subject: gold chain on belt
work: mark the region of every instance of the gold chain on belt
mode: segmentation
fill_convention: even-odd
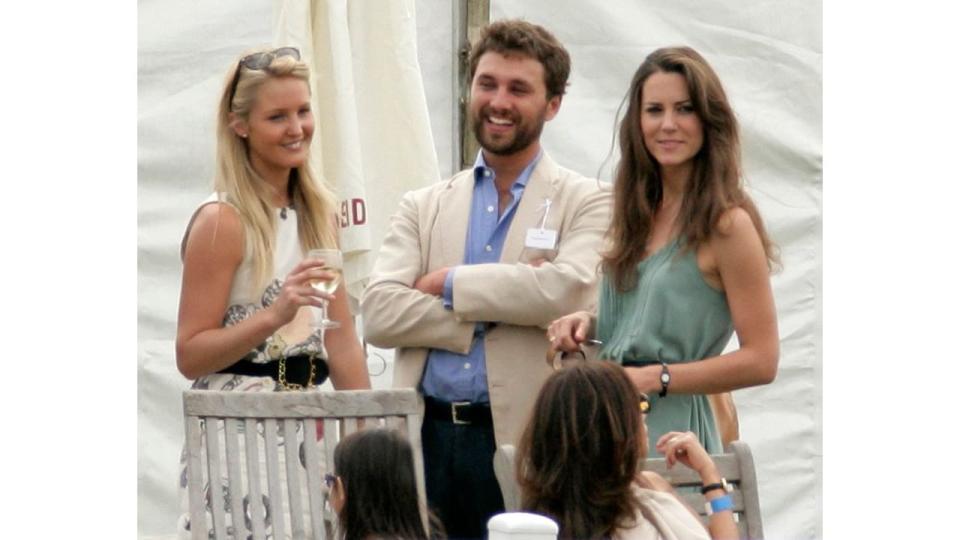
[[[309,353],[310,371],[307,383],[305,386],[297,383],[288,383],[286,379],[286,358],[282,357],[278,360],[279,364],[278,369],[278,381],[282,389],[286,391],[297,390],[305,390],[314,385],[316,369],[315,359],[316,357],[314,352]]]

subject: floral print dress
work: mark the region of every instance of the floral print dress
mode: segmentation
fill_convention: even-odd
[[[235,274],[223,320],[224,327],[235,325],[271,305],[279,293],[286,275],[304,258],[299,242],[296,213],[292,208],[276,209],[277,234],[274,257],[274,277],[263,290],[257,291],[253,289],[254,277],[252,251],[248,243],[245,247],[244,257]],[[282,357],[310,354],[326,358],[321,332],[311,328],[312,314],[309,308],[303,307],[292,321],[279,329],[265,341],[245,355],[243,359],[258,363],[276,361]],[[223,373],[214,373],[200,377],[193,382],[191,389],[254,392],[271,392],[283,389],[272,378]],[[178,485],[182,513],[176,525],[179,538],[190,538],[190,525],[187,486],[186,449],[184,444],[180,457]],[[221,457],[221,479],[228,532],[233,528],[234,517],[231,513],[230,497],[234,496],[228,487],[225,457]],[[248,494],[243,493],[243,506],[247,531],[250,526],[249,508],[250,503]],[[208,521],[211,524],[209,482],[205,479],[203,493],[207,501]],[[219,202],[215,193],[200,204],[193,216],[205,205]],[[265,515],[267,537],[272,539],[272,515]],[[184,247],[193,222],[192,217],[182,240]],[[284,470],[284,451],[280,448],[280,469]],[[241,476],[246,477],[245,457],[243,458]],[[268,508],[268,496],[264,494],[263,508]],[[283,446],[283,436],[281,431],[278,435],[278,443]],[[206,463],[205,448],[200,463]],[[287,523],[283,528],[289,535],[290,527]],[[267,486],[265,474],[260,485]],[[241,435],[244,427],[240,424],[239,428]]]

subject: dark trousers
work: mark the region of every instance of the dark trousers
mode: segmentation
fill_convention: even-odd
[[[424,457],[427,497],[431,510],[441,519],[449,539],[477,539],[486,537],[486,524],[490,517],[505,510],[501,491],[493,470],[493,457],[496,447],[492,426],[461,425],[428,417],[424,419],[421,434]]]

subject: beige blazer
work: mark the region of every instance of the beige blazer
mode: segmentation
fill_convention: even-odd
[[[463,354],[469,351],[476,321],[492,321],[498,324],[485,334],[486,369],[497,444],[516,444],[540,388],[553,369],[544,361],[548,343],[544,330],[555,318],[582,309],[592,309],[596,301],[597,270],[602,239],[609,223],[612,197],[608,185],[601,189],[597,182],[560,167],[545,152],[529,179],[508,232],[499,263],[462,265],[474,183],[472,169],[464,170],[448,180],[405,194],[392,220],[361,302],[364,336],[369,343],[382,348],[395,348],[394,387],[419,387],[429,347],[444,349]],[[546,197],[552,201],[545,228],[558,231],[558,247],[551,260],[537,267],[528,263],[545,253],[524,248],[527,230],[539,226],[544,214],[542,206]],[[453,310],[444,309],[441,298],[411,288],[417,278],[439,268],[459,265],[453,279]]]

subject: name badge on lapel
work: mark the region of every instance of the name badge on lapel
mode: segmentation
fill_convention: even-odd
[[[556,249],[557,238],[558,234],[556,230],[545,229],[547,219],[552,202],[549,198],[546,198],[541,208],[544,210],[543,217],[539,228],[528,229],[525,241],[525,247],[534,249],[551,250]]]

